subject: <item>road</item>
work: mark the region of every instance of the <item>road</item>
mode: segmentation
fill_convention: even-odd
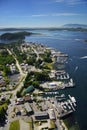
[[[37,56],[36,60],[38,61],[39,57],[39,55],[37,51],[32,47],[32,49]]]
[[[15,58],[17,68],[18,68],[21,75],[25,75],[24,74],[22,70],[16,57],[16,55],[12,54],[12,52],[7,48],[8,53],[13,56],[14,60]]]
[[[26,74],[24,73],[23,72],[19,63],[16,57],[16,55],[15,57],[9,49],[6,50],[8,51],[11,56],[12,54],[16,62],[16,65],[20,73],[20,80],[18,85],[16,89],[11,91],[2,92],[1,94],[7,94],[10,93],[14,95],[11,97],[15,97],[17,91],[19,91],[23,85],[24,82],[27,75],[27,72]]]
[[[27,75],[27,72],[26,74],[24,73],[23,72],[19,63],[15,55],[13,54],[12,53],[8,48],[7,50],[11,56],[12,54],[16,62],[16,65],[20,73],[20,79],[19,84],[18,84],[16,89],[11,91],[2,92],[1,94],[5,95],[6,94],[10,94],[8,93],[12,94],[11,100],[10,98],[11,103],[8,107],[7,113],[8,113],[7,119],[7,123],[4,127],[0,127],[0,130],[9,130],[9,125],[10,119],[9,115],[11,112],[14,105],[15,99],[16,99],[16,95],[17,91],[19,91],[24,84],[25,79]]]
[[[7,50],[10,55],[13,55],[14,58],[16,62],[16,65],[20,73],[20,80],[19,83],[16,89],[12,91],[9,91],[5,93],[12,93],[13,95],[11,100],[13,101],[16,98],[16,93],[17,93],[17,91],[19,91],[24,84],[24,82],[27,75],[27,73],[25,74],[25,73],[24,74],[22,70],[18,60],[17,60],[16,55],[12,53],[8,48]],[[12,99],[13,99],[13,100]]]

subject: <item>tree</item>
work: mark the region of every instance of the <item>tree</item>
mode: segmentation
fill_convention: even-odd
[[[6,116],[7,104],[0,106],[0,123],[3,124],[1,123],[5,122]]]
[[[38,81],[49,81],[50,79],[48,73],[44,71],[40,72],[36,72],[35,75],[35,79]]]
[[[20,98],[21,96],[21,92],[19,91],[18,90],[16,94],[17,98]]]
[[[34,65],[36,61],[36,58],[34,57],[28,57],[30,58],[25,61],[30,65]]]

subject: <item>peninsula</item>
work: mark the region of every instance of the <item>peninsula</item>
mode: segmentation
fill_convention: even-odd
[[[70,88],[74,87],[75,84],[73,80],[69,74],[65,70],[66,62],[67,64],[68,55],[61,52],[52,48],[46,46],[42,44],[29,42],[28,43],[24,42],[22,43],[8,44],[0,45],[0,116],[4,118],[0,118],[0,125],[4,124],[4,128],[5,126],[7,130],[22,130],[24,128],[33,130],[38,129],[42,129],[40,130],[46,129],[55,130],[56,128],[60,130],[64,130],[63,129],[67,130],[68,126],[64,123],[64,119],[65,119],[75,111],[76,104],[76,100],[75,97],[69,96],[71,95],[60,94],[58,90],[63,89]],[[16,125],[16,129],[15,128]]]

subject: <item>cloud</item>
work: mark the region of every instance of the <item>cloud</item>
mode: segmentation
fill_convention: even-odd
[[[56,3],[65,3],[69,5],[73,5],[82,4],[86,4],[87,2],[86,0],[55,0]]]
[[[37,14],[30,16],[33,17],[45,17],[49,16],[53,17],[62,16],[75,16],[80,15],[82,14],[74,13],[67,13],[63,12],[65,13],[58,13],[46,14]]]
[[[81,4],[86,4],[87,2],[87,1],[83,0],[69,0],[71,1],[67,0],[68,4],[72,5]]]
[[[55,1],[59,3],[64,2],[64,0],[57,0]]]
[[[81,14],[73,13],[55,13],[51,15],[54,16],[74,16],[79,15]]]
[[[73,16],[80,16],[87,15],[86,13],[80,14],[82,13],[78,14],[80,13],[74,13],[62,12],[63,13],[58,13],[44,14],[35,14],[27,15],[17,16],[13,15],[5,16],[1,16],[2,20],[4,17],[5,19],[8,18],[18,18],[16,19],[21,18],[32,18],[45,17],[53,17],[66,16],[64,17]],[[1,22],[1,18],[0,20]]]
[[[47,14],[34,14],[36,15],[31,15],[31,17],[45,17],[50,15]]]

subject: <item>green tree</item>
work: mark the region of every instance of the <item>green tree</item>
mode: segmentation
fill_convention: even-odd
[[[7,104],[3,105],[1,105],[0,108],[0,123],[3,123],[5,121],[6,117]]]

